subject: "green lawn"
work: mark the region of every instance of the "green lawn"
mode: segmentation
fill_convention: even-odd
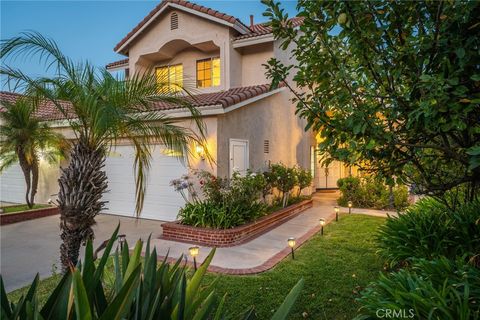
[[[30,209],[26,204],[22,204],[20,205],[16,205],[1,207],[2,210],[3,208],[3,214],[14,213],[20,212],[21,211],[25,211],[43,208],[50,207],[50,205],[40,204],[36,204]]]
[[[220,296],[228,292],[226,307],[230,314],[238,314],[254,304],[260,319],[266,319],[273,314],[273,310],[280,305],[286,295],[293,286],[302,276],[305,280],[305,286],[292,314],[291,319],[304,319],[303,313],[308,313],[308,319],[350,319],[355,316],[359,306],[355,301],[359,291],[365,287],[369,282],[375,280],[382,269],[382,263],[375,255],[374,235],[377,227],[384,223],[384,218],[373,217],[362,215],[342,215],[338,223],[333,222],[326,226],[324,236],[316,235],[296,251],[296,259],[287,258],[270,271],[258,275],[246,276],[230,276],[214,274],[208,274],[206,280],[211,281],[218,278],[216,287]],[[44,301],[46,293],[54,287],[59,279],[59,275],[51,278],[43,280],[40,285],[41,289],[40,299]],[[18,299],[27,289],[21,289],[8,294],[13,299]]]

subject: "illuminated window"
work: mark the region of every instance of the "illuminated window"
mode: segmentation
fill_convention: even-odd
[[[215,86],[220,86],[220,58],[216,58],[210,58],[202,60],[197,60],[197,87],[202,88],[210,87]]]
[[[178,65],[167,66],[156,68],[156,73],[157,81],[160,85],[160,91],[164,91],[173,92],[180,91],[183,86],[183,64],[176,64]]]

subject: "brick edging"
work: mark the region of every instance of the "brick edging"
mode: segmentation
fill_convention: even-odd
[[[59,207],[50,207],[48,208],[43,208],[32,210],[23,211],[14,213],[2,214],[0,216],[0,225],[6,225],[35,219],[49,216],[59,214]]]
[[[263,263],[258,266],[249,268],[238,269],[232,268],[227,268],[211,265],[207,269],[209,272],[232,275],[248,275],[261,273],[270,270],[285,258],[291,254],[291,250],[288,246],[283,249],[267,260]],[[315,226],[309,230],[303,235],[300,238],[296,239],[296,246],[295,250],[302,246],[304,243],[321,230],[321,226]],[[331,221],[335,219],[335,214],[330,214],[326,219],[326,223],[330,223]],[[168,257],[166,260],[169,263],[174,263],[179,259]],[[193,262],[189,260],[185,260],[185,265],[193,268]],[[165,258],[165,256],[158,256],[158,260],[165,260]]]
[[[229,247],[239,245],[249,241],[274,228],[288,220],[296,216],[305,210],[313,206],[313,200],[309,199],[279,210],[250,223],[229,229],[218,229],[194,227],[181,224],[179,221],[169,222],[162,224],[163,232],[159,239],[197,244],[212,247]]]

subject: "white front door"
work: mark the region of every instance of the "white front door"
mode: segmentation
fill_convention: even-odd
[[[241,175],[245,175],[249,167],[249,159],[248,140],[230,139],[230,149],[229,147],[230,161],[229,167],[230,177],[236,171],[240,173]]]
[[[342,163],[338,161],[332,161],[327,167],[320,165],[320,163],[317,164],[317,182],[316,187],[320,189],[325,189],[338,188],[337,183],[338,179],[342,178]]]
[[[140,217],[150,219],[170,221],[176,220],[177,215],[179,210],[185,203],[180,193],[174,191],[173,187],[169,185],[171,180],[179,178],[188,171],[185,167],[177,158],[168,155],[164,148],[156,145],[152,152],[151,168],[148,171],[148,180],[144,202],[143,210]],[[135,194],[134,151],[133,146],[116,146],[107,158],[105,165],[105,169],[108,179],[108,191],[102,199],[108,201],[107,208],[103,213],[108,213],[122,215],[131,217],[135,216]]]

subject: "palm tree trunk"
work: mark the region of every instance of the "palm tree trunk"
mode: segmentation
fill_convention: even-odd
[[[19,164],[23,172],[26,185],[26,189],[25,198],[26,203],[29,208],[32,208],[33,206],[30,201],[31,179],[31,168],[24,154],[22,149],[17,149],[17,153],[19,161]]]
[[[31,168],[31,174],[32,178],[31,182],[30,199],[30,203],[32,207],[34,206],[35,202],[35,196],[37,192],[38,188],[39,172],[39,163],[37,157],[35,156],[32,163]]]
[[[94,234],[92,228],[95,223],[95,216],[101,212],[105,207],[105,201],[101,201],[103,193],[107,190],[107,176],[103,169],[105,161],[105,152],[103,148],[91,147],[83,141],[79,141],[73,148],[68,167],[62,170],[61,176],[59,180],[59,188],[58,201],[61,221],[60,225],[62,233],[61,238],[63,242],[60,247],[62,267],[63,271],[67,271],[70,265],[77,265],[80,247],[88,238],[93,238]]]

